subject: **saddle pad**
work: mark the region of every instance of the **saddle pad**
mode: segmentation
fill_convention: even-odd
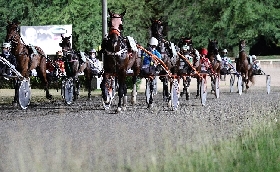
[[[137,52],[138,51],[135,40],[134,41],[133,37],[127,36],[127,38],[131,47],[134,52]]]
[[[84,52],[80,51],[81,58],[83,62],[86,62],[86,58]]]

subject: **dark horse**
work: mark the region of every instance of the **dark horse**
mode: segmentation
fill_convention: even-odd
[[[79,94],[80,82],[78,76],[78,74],[84,70],[86,66],[86,62],[82,61],[80,52],[76,51],[73,49],[72,48],[70,40],[71,36],[65,36],[61,35],[62,40],[60,44],[59,42],[59,46],[63,48],[62,49],[64,60],[66,75],[68,77],[72,77],[74,82],[74,100],[76,100],[78,98]]]
[[[123,28],[122,21],[126,11],[120,14],[116,14],[108,10],[110,15],[109,28],[109,33],[106,39],[103,40],[102,45],[102,51],[104,54],[104,59],[103,66],[104,68],[103,79],[101,83],[102,97],[106,107],[109,102],[107,95],[108,96],[108,81],[110,81],[112,77],[116,77],[118,84],[118,96],[119,98],[117,112],[121,111],[122,108],[121,99],[124,98],[123,104],[123,108],[125,110],[127,89],[126,84],[127,71],[132,68],[133,72],[133,78],[132,80],[134,87],[132,95],[136,98],[136,79],[140,72],[141,59],[137,57],[138,52],[137,48],[133,50],[133,48],[126,38],[121,35],[121,31]]]
[[[210,72],[211,82],[212,90],[210,91],[214,91],[215,90],[214,87],[217,76],[219,80],[220,76],[221,64],[221,58],[219,54],[218,46],[218,42],[215,38],[214,40],[209,39],[208,42],[208,53],[206,57],[208,58],[211,63],[211,68]]]
[[[190,96],[189,88],[191,80],[191,75],[194,71],[192,70],[197,70],[195,71],[200,72],[200,65],[199,61],[200,57],[198,50],[196,50],[193,46],[192,37],[190,36],[188,37],[182,37],[178,44],[178,45],[180,49],[180,53],[185,57],[184,60],[181,56],[180,60],[180,64],[179,71],[178,75],[183,79],[183,92],[181,92],[181,96],[184,96],[182,95],[186,94],[186,100],[189,100]],[[194,76],[197,80],[197,98],[199,95],[199,91],[200,77],[198,76]],[[190,64],[187,63],[185,59],[189,60]]]
[[[150,19],[152,24],[151,25],[150,29],[151,37],[155,37],[159,41],[159,45],[157,48],[160,53],[161,53],[162,59],[162,60],[174,76],[178,73],[179,69],[179,65],[180,63],[179,58],[177,54],[177,51],[174,44],[170,42],[165,40],[164,37],[165,28],[164,27],[165,25],[166,24],[161,21],[162,18],[158,19]],[[168,86],[168,77],[166,76],[161,76],[160,78],[163,83],[163,96],[164,100],[168,101],[170,98]],[[160,75],[165,75],[166,73],[163,69],[160,73]]]
[[[246,54],[245,49],[246,45],[245,40],[240,40],[239,43],[239,56],[240,57],[236,58],[236,68],[237,72],[239,72],[242,76],[242,80],[246,85],[246,91],[249,87],[249,81],[251,81],[254,85],[253,68],[251,64],[250,64]]]
[[[17,64],[16,68],[21,74],[24,78],[29,78],[30,76],[31,70],[36,69],[37,73],[41,80],[44,86],[46,93],[46,98],[50,99],[53,97],[52,96],[49,92],[48,85],[49,87],[49,85],[46,74],[46,56],[42,49],[40,47],[36,46],[31,46],[24,44],[19,33],[19,27],[20,21],[16,21],[10,22],[8,20],[8,24],[6,28],[7,29],[6,42],[10,42],[12,47],[11,49],[11,53],[16,57]],[[15,91],[14,103],[18,102],[17,98],[18,96],[18,88],[16,88]]]

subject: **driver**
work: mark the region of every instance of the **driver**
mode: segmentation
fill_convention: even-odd
[[[12,65],[12,67],[15,67],[16,65],[16,60],[15,56],[11,54],[10,49],[11,51],[11,47],[10,43],[3,43],[2,46],[2,54],[0,54],[0,56],[4,58],[9,61]],[[4,75],[11,76],[12,74],[11,69],[6,65],[2,63],[1,67],[2,71],[2,75]]]

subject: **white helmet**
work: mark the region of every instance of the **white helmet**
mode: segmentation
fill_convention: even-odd
[[[151,38],[149,42],[150,46],[151,45],[157,46],[158,45],[158,41],[155,37],[151,37]]]
[[[221,52],[227,53],[227,49],[225,49]]]
[[[88,52],[92,53],[96,53],[96,50],[94,49],[92,49]]]
[[[253,58],[251,59],[256,59],[258,58],[254,55],[250,56]]]
[[[2,48],[11,48],[11,47],[10,43],[3,43]]]

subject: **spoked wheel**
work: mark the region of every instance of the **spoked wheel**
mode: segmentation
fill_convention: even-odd
[[[200,82],[200,86],[201,96],[201,102],[204,107],[206,104],[207,90],[207,82],[205,78],[202,78]]]
[[[64,81],[63,85],[63,89],[64,99],[66,104],[69,105],[73,102],[74,95],[74,91],[73,78],[68,78]]]
[[[266,77],[266,82],[267,94],[270,94],[270,89],[271,77],[272,76],[268,75]]]
[[[242,76],[240,75],[239,74],[237,82],[238,90],[239,95],[241,95],[243,90],[243,85]]]
[[[230,74],[231,78],[230,79],[230,92],[234,92],[234,86],[235,78],[235,74]]]
[[[177,109],[179,105],[179,100],[178,93],[179,89],[178,91],[179,87],[178,80],[174,79],[171,86],[171,99],[169,105],[172,109],[173,110],[177,110]]]
[[[215,77],[215,94],[216,98],[219,98],[220,90],[219,86],[220,82],[220,77],[216,76]]]
[[[154,81],[149,78],[147,78],[146,81],[146,89],[145,90],[146,102],[149,106],[150,103],[151,91],[151,85],[155,83],[152,82]]]
[[[18,95],[18,100],[19,104],[22,109],[27,109],[28,105],[30,104],[31,96],[31,89],[29,77],[27,80],[26,78],[24,79],[17,84],[19,84]]]

